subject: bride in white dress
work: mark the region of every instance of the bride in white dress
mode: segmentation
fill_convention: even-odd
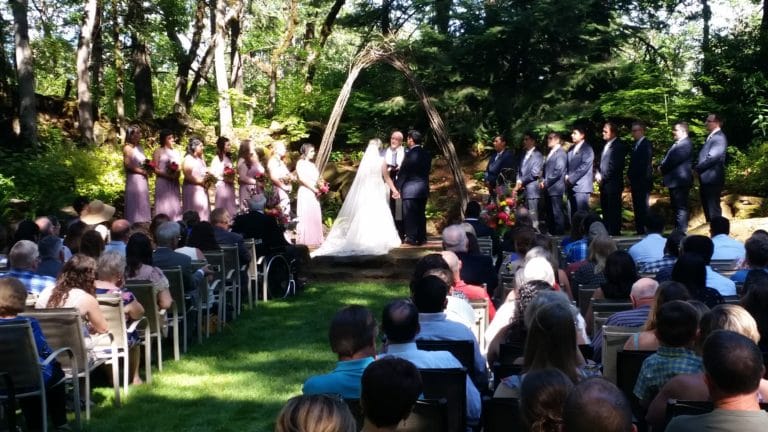
[[[383,159],[379,152],[382,140],[372,139],[369,143],[358,169],[351,187],[330,231],[321,247],[314,251],[310,256],[386,255],[390,249],[400,246],[401,242],[390,211],[389,202],[390,193],[397,197],[398,192],[389,176]]]

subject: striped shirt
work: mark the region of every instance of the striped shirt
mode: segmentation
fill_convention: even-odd
[[[618,312],[610,316],[606,321],[604,325],[612,326],[633,327],[641,327],[645,322],[649,314],[651,307],[650,305],[645,305],[632,309]],[[593,351],[593,359],[597,362],[601,362],[603,337],[603,328],[601,327],[595,334],[592,341]]]

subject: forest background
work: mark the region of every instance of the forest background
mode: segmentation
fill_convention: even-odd
[[[708,112],[720,112],[729,141],[727,192],[765,196],[768,182],[768,0],[207,0],[11,0],[0,4],[0,221],[56,212],[81,194],[120,205],[123,189],[121,138],[127,124],[138,122],[145,130],[145,152],[151,156],[159,128],[169,128],[182,135],[181,144],[194,133],[212,144],[217,135],[253,139],[264,147],[273,139],[287,140],[295,150],[300,142],[319,143],[348,72],[368,46],[385,46],[404,63],[440,115],[459,158],[476,157],[496,133],[505,133],[516,146],[525,130],[567,132],[569,126],[578,121],[592,125],[591,142],[601,144],[598,133],[604,120],[617,121],[626,137],[632,120],[647,122],[657,163],[672,141],[671,126],[678,120],[689,121],[697,151],[706,136],[703,121]],[[431,130],[428,116],[410,81],[387,63],[375,63],[365,68],[357,79],[333,141],[330,162],[350,165],[371,137],[386,139],[393,128]],[[427,145],[434,148],[435,138],[427,133]]]

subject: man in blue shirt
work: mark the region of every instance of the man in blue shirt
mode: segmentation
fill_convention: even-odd
[[[733,260],[735,262],[745,257],[745,248],[743,243],[729,236],[730,232],[730,223],[727,218],[720,216],[713,216],[710,222],[710,236],[714,244],[714,251],[712,259],[717,260]]]
[[[664,249],[666,244],[666,240],[662,235],[664,228],[664,220],[662,216],[656,213],[648,213],[646,220],[646,231],[648,234],[641,240],[629,248],[628,252],[638,266],[642,266],[647,263],[659,260],[664,257]]]
[[[359,399],[361,395],[361,379],[363,372],[368,365],[373,362],[376,351],[375,342],[377,331],[377,324],[371,312],[363,306],[353,305],[344,308],[338,311],[332,320],[329,331],[329,339],[332,351],[338,355],[338,361],[335,369],[328,374],[312,376],[305,382],[302,390],[304,394],[337,394],[347,399]]]

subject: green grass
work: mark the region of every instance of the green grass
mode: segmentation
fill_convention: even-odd
[[[129,430],[133,432],[162,430],[173,431],[273,431],[276,414],[287,399],[301,393],[301,385],[308,376],[329,371],[335,366],[335,356],[330,351],[327,340],[328,325],[333,314],[343,305],[358,304],[368,306],[378,319],[385,303],[391,299],[408,295],[405,283],[343,282],[323,282],[314,284],[294,298],[260,303],[252,310],[247,310],[222,332],[205,341],[202,345],[194,344],[179,362],[167,361],[173,356],[166,353],[163,372],[154,371],[152,384],[132,387],[129,397],[120,408],[113,407],[111,388],[97,388],[94,397],[98,404],[84,429],[88,431],[102,431]]]

